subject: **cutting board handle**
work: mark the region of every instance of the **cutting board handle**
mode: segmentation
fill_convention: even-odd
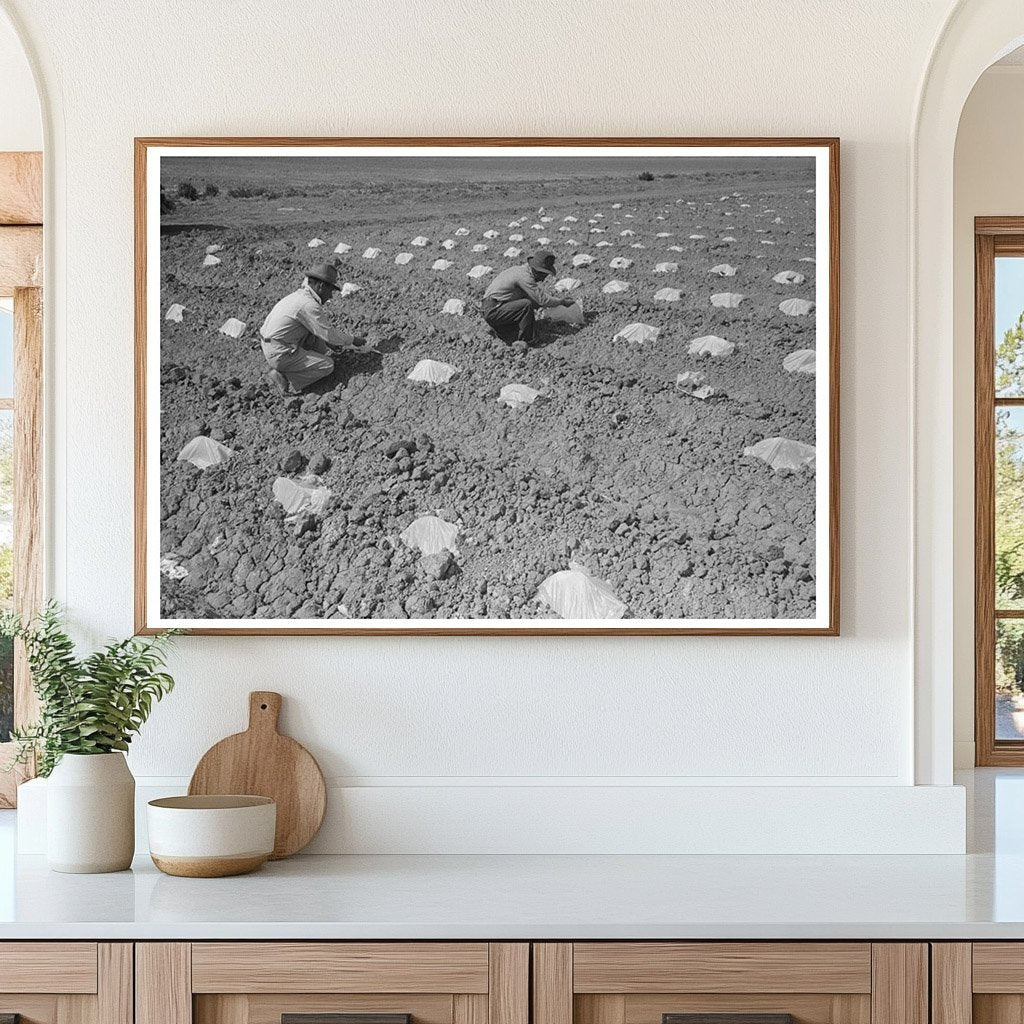
[[[282,705],[282,694],[270,691],[251,691],[249,697],[249,724],[248,728],[250,732],[277,732],[280,712]]]

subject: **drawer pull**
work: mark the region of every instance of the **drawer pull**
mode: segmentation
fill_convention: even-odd
[[[662,1018],[662,1024],[794,1024],[793,1015],[786,1013],[663,1013]]]
[[[285,1013],[281,1015],[281,1024],[412,1024],[412,1015],[408,1013],[400,1013],[345,1012],[341,1013]],[[0,1020],[0,1024],[8,1023]]]

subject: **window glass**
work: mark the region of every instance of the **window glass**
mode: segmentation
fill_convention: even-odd
[[[13,455],[14,413],[10,410],[0,410],[0,606],[10,608],[13,598],[14,486]],[[13,722],[13,679],[14,669],[13,646],[10,641],[0,638],[0,742],[8,741]]]
[[[1024,740],[1024,621],[1016,619],[998,619],[996,625],[996,740]]]
[[[1024,257],[1011,256],[995,258],[995,306],[994,311],[995,339],[995,386],[997,398],[1024,397]]]
[[[995,610],[1024,609],[1024,407],[997,407],[995,414]]]
[[[996,667],[995,698],[996,740],[1024,741],[1024,619],[1012,615],[1024,611],[1024,256],[996,257],[995,262],[994,328],[994,425],[995,441],[994,464],[994,575]]]
[[[0,306],[0,398],[13,398],[13,316],[10,310]]]

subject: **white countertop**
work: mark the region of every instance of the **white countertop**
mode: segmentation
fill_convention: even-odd
[[[163,876],[147,858],[137,858],[132,871],[106,875],[61,875],[49,871],[42,856],[14,857],[13,812],[0,812],[0,938],[175,939],[949,939],[1024,938],[1024,772],[977,771],[959,780],[968,786],[971,853],[963,856],[307,856],[270,864],[252,875],[229,879],[192,880]]]
[[[58,875],[49,871],[41,857],[20,858],[12,891],[0,891],[0,938],[223,939],[590,939],[610,938],[695,939],[1024,938],[1024,856],[965,856],[825,857],[469,856],[302,857],[269,865],[254,875],[218,881],[170,878],[140,859],[133,871],[101,876]]]

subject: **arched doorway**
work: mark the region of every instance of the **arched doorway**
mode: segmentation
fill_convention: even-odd
[[[976,81],[992,63],[1024,42],[1024,10],[1018,0],[962,0],[944,24],[923,79],[911,142],[911,199],[910,247],[912,289],[911,312],[914,373],[914,589],[916,726],[916,782],[944,785],[952,782],[955,640],[962,640],[960,588],[974,583],[963,579],[962,542],[956,517],[953,408],[955,365],[954,296],[954,152],[960,116]]]

